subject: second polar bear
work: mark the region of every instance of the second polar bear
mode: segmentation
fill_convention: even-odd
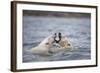
[[[39,54],[43,54],[48,55],[49,53],[49,49],[53,43],[54,41],[52,34],[51,36],[49,36],[42,41],[38,46],[34,47],[31,49],[32,53]]]

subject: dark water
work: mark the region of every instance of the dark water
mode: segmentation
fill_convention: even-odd
[[[90,36],[91,34],[90,29],[91,31],[91,27],[90,23],[91,25],[90,17],[75,17],[77,16],[69,17],[55,17],[51,16],[53,17],[45,16],[31,16],[25,15],[27,16],[23,16],[23,62],[28,62],[45,61],[53,61],[70,60],[80,60],[91,59],[91,54],[90,56],[91,52],[90,50],[91,46],[91,36]],[[73,46],[73,50],[71,51],[65,51],[61,53],[57,53],[50,56],[44,56],[32,54],[29,50],[33,47],[37,46],[39,43],[41,41],[48,36],[55,33],[55,32],[59,32],[63,33],[66,37],[68,37],[71,42]]]

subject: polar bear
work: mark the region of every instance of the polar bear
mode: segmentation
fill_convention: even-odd
[[[74,48],[73,47],[71,43],[68,38],[63,35],[60,33],[58,35],[59,40],[56,40],[57,37],[55,33],[55,37],[56,36],[54,40],[55,40],[55,45],[56,43],[57,48],[53,48],[49,50],[51,51],[49,52],[56,53],[64,51],[70,51]]]
[[[54,41],[54,39],[52,35],[49,36],[42,41],[38,46],[34,47],[31,49],[32,53],[36,54],[40,54],[49,55],[49,49],[53,43]]]
[[[71,43],[69,39],[63,35],[61,35],[61,41],[60,39],[59,44],[62,48],[71,49],[73,48]]]

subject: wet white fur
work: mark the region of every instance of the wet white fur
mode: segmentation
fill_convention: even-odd
[[[54,40],[52,36],[49,36],[43,40],[38,46],[34,47],[31,49],[32,53],[39,54],[49,54],[49,52],[48,52],[50,47],[51,47],[52,44]]]

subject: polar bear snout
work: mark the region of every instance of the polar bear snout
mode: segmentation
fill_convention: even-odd
[[[55,33],[54,38],[54,42],[59,43],[61,39],[61,33],[57,33],[59,34]]]

